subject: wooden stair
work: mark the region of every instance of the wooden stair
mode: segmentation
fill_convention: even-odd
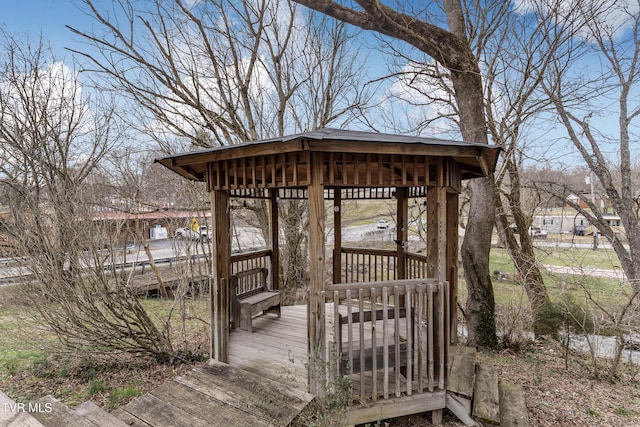
[[[194,369],[186,374],[166,383],[145,395],[139,397],[113,412],[130,426],[144,427],[153,426],[189,427],[203,426],[287,426],[313,400],[313,396],[304,391],[292,389],[280,383],[236,367],[212,360],[206,365]]]
[[[461,346],[451,346],[449,352],[449,370],[446,405],[449,410],[468,426],[487,425],[494,425],[504,427],[526,427],[530,425],[522,387],[499,381],[495,367],[484,363],[478,363],[475,349]]]
[[[72,409],[51,396],[43,397],[32,405],[32,410],[18,410],[13,401],[0,392],[0,405],[15,408],[14,412],[0,410],[0,426],[15,427],[58,427],[62,426],[83,427],[170,427],[247,426],[287,426],[313,400],[313,396],[303,391],[292,389],[277,382],[223,363],[212,361],[206,365],[195,369],[166,383],[110,413],[89,401]]]

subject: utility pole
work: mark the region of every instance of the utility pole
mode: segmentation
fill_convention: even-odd
[[[596,206],[595,202],[594,183],[592,173],[592,171],[590,171],[589,175],[585,177],[586,183],[590,184],[590,188],[592,208],[592,214],[594,210],[595,205]],[[595,252],[598,248],[598,237],[599,233],[598,230],[594,225],[593,236],[593,249]]]

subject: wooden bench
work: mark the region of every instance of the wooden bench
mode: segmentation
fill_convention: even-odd
[[[265,268],[256,268],[244,271],[231,276],[231,326],[234,330],[237,326],[252,333],[252,318],[256,315],[270,313],[275,313],[279,317],[281,316],[280,299],[280,293],[269,289],[267,285],[268,270]]]
[[[349,342],[344,342],[342,336],[342,327],[349,324],[349,315],[340,315],[336,340],[339,344],[340,372],[342,375],[349,374],[357,374],[368,371],[372,371],[374,366],[374,356],[376,369],[384,369],[384,348],[382,345],[377,345],[374,350],[371,339],[367,339],[363,341],[364,349],[360,349],[360,342],[356,340],[351,345],[351,352]],[[407,368],[407,343],[402,340],[399,344],[399,359],[396,364],[396,346],[394,337],[390,337],[392,343],[388,345],[387,359],[389,368]],[[373,322],[375,312],[375,321],[383,320],[384,316],[383,310],[379,309],[374,311],[366,311],[362,312],[362,322]],[[361,312],[353,312],[351,315],[351,322],[355,327],[361,320]],[[387,314],[387,318],[393,320],[394,313],[393,308],[389,308]],[[406,311],[403,307],[400,311],[400,318],[406,318]],[[361,366],[361,353],[363,356],[365,366]],[[378,339],[378,344],[382,343],[382,339]]]

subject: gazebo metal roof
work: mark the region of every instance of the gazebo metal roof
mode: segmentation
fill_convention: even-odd
[[[373,153],[380,155],[417,155],[433,157],[450,157],[461,166],[461,179],[466,179],[488,175],[494,171],[500,148],[478,143],[413,136],[327,128],[319,130],[248,142],[240,144],[178,154],[155,160],[163,165],[186,178],[197,181],[206,181],[207,163],[270,155],[300,152],[318,152],[360,154]]]

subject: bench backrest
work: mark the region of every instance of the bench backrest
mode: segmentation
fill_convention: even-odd
[[[256,294],[262,292],[269,290],[267,284],[268,268],[254,268],[237,273],[231,277],[231,282],[232,290],[238,298],[242,299]]]

